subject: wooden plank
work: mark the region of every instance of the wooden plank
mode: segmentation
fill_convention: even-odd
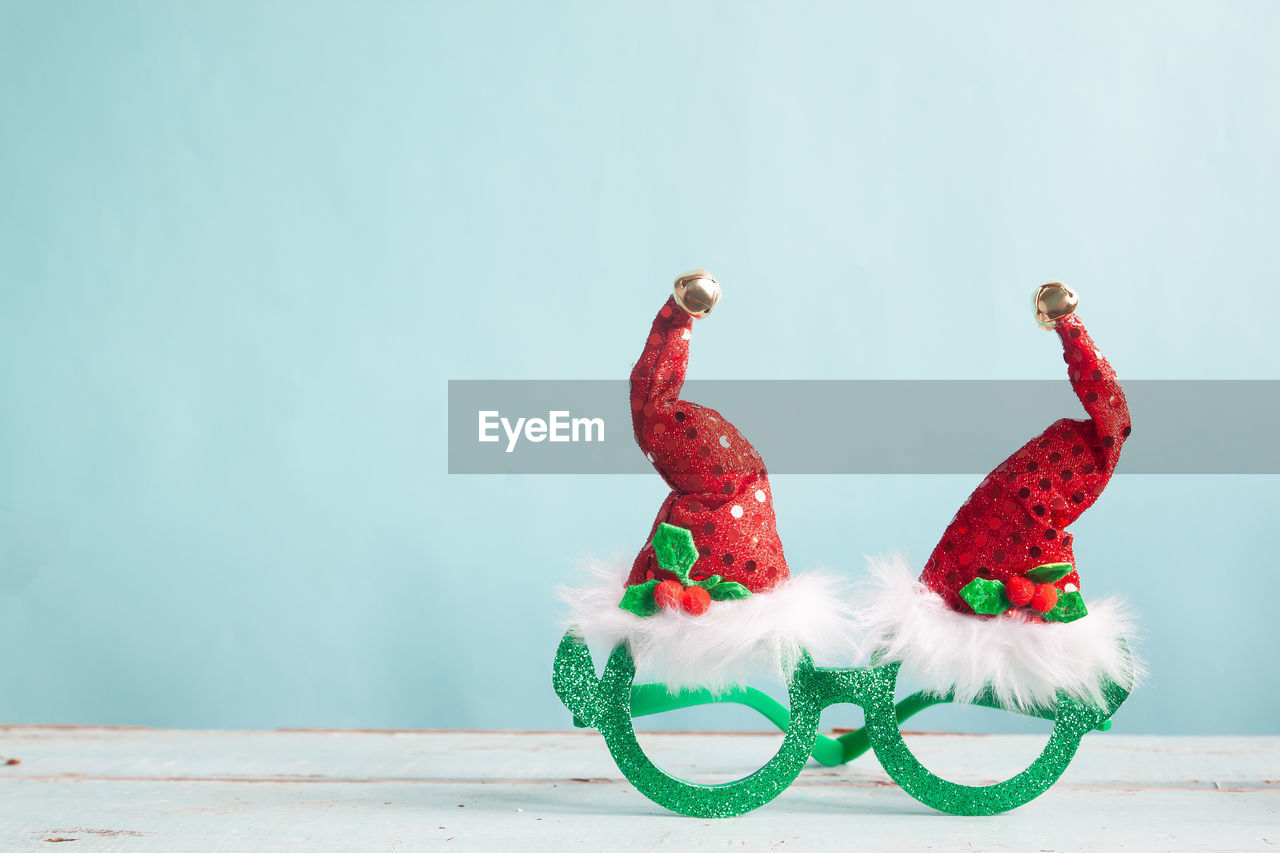
[[[565,732],[209,731],[20,727],[0,727],[0,755],[20,756],[22,764],[4,770],[0,778],[57,777],[181,778],[473,780],[551,780],[587,777],[621,779],[599,737],[590,731]],[[1256,787],[1265,775],[1280,775],[1280,737],[1156,737],[1096,733],[1087,737],[1062,783],[1101,787],[1149,783],[1154,779],[1178,786]],[[674,773],[740,776],[764,763],[781,740],[781,735],[649,732],[639,735],[647,751]],[[913,734],[908,741],[926,764],[970,782],[1020,771],[1037,753],[1045,740],[1034,736]],[[813,762],[799,780],[866,777],[873,785],[888,779],[870,754],[843,768],[824,768]]]
[[[470,849],[575,850],[664,847],[694,849],[745,846],[1026,850],[1137,849],[1182,850],[1263,850],[1280,841],[1280,738],[1164,738],[1096,734],[1087,738],[1078,759],[1055,789],[1012,814],[989,818],[955,818],[934,813],[892,786],[871,755],[840,769],[811,765],[779,800],[746,816],[723,822],[676,817],[649,803],[622,780],[597,735],[584,732],[245,732],[127,729],[12,727],[0,730],[0,755],[20,758],[18,766],[0,766],[0,850],[62,849],[114,851]],[[753,770],[777,745],[777,735],[644,734],[645,746],[674,773],[713,781]],[[926,763],[964,782],[1020,769],[1044,741],[1038,737],[928,735],[911,738]]]

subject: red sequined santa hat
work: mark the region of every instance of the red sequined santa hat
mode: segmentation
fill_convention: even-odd
[[[953,690],[966,700],[988,689],[1007,705],[1019,707],[1051,706],[1059,689],[1088,701],[1101,701],[1101,690],[1108,678],[1131,688],[1136,666],[1125,640],[1134,629],[1119,603],[1109,598],[1086,607],[1068,526],[1096,501],[1116,469],[1121,449],[1131,432],[1129,409],[1115,373],[1074,313],[1078,299],[1070,289],[1055,282],[1039,288],[1034,301],[1040,325],[1055,331],[1062,344],[1070,381],[1089,418],[1058,420],[995,468],[961,506],[931,554],[917,583],[909,583],[900,564],[879,562],[875,567],[883,588],[870,610],[869,625],[886,639],[881,659],[900,659],[913,666],[938,693]]]
[[[920,579],[957,611],[992,616],[1017,607],[1041,620],[1069,622],[1087,615],[1072,547],[1073,536],[1065,530],[1099,497],[1114,472],[1123,446],[1131,431],[1129,409],[1113,368],[1099,352],[1078,316],[1067,314],[1050,323],[1062,344],[1072,387],[1090,417],[1085,420],[1062,418],[997,466],[961,507],[932,553]]]
[[[630,400],[635,441],[671,490],[659,509],[644,545],[624,575],[598,568],[601,582],[587,589],[564,590],[562,596],[571,608],[571,621],[590,643],[609,644],[628,642],[641,679],[660,680],[672,688],[707,687],[717,689],[743,682],[763,667],[786,679],[802,652],[844,666],[858,653],[856,624],[849,598],[836,579],[814,572],[791,577],[776,526],[773,493],[763,459],[743,434],[718,411],[680,398],[688,366],[693,320],[707,315],[720,299],[720,284],[704,269],[677,278],[673,294],[657,313],[630,377]]]
[[[704,581],[714,575],[751,593],[765,592],[790,577],[776,526],[766,465],[749,441],[716,410],[678,398],[687,370],[693,317],[707,315],[720,293],[705,270],[678,278],[675,292],[655,317],[641,356],[630,376],[632,420],[636,442],[672,491],[661,506],[645,544],[633,564],[627,584],[679,579],[674,566],[664,567],[653,542],[663,524],[689,531],[697,557],[687,569],[687,580]],[[682,604],[690,612],[703,612],[711,599],[696,595]],[[708,589],[694,585],[685,590]]]

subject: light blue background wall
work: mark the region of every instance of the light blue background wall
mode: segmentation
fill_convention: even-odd
[[[1078,286],[1093,333],[1125,378],[1280,378],[1274,331],[1280,266],[1280,6],[1272,3],[257,3],[132,2],[63,4],[4,0],[0,4],[0,720],[203,726],[563,727],[569,722],[548,688],[558,612],[552,591],[583,555],[633,555],[665,491],[657,477],[448,477],[444,454],[448,378],[624,378],[675,272],[704,264],[726,284],[723,307],[696,331],[693,374],[702,378],[1060,378],[1061,355],[1029,318],[1030,287],[1053,277]],[[1091,593],[1124,592],[1143,610],[1153,677],[1118,720],[1128,732],[1280,732],[1275,650],[1276,477],[1120,477],[1075,530]],[[861,553],[899,549],[923,559],[974,477],[778,477],[774,486],[790,563],[862,574]],[[856,436],[856,424],[831,424],[833,442]]]

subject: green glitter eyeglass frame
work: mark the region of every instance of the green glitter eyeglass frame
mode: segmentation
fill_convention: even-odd
[[[841,765],[872,749],[886,772],[908,794],[936,810],[955,815],[992,815],[1019,807],[1048,790],[1067,769],[1085,733],[1110,728],[1110,718],[1129,695],[1127,690],[1113,683],[1104,687],[1105,707],[1087,705],[1059,692],[1055,709],[1038,714],[1054,722],[1046,747],[1028,768],[1005,781],[985,786],[968,786],[949,781],[929,772],[908,748],[898,724],[927,707],[953,701],[953,697],[918,693],[894,703],[899,664],[895,662],[860,668],[817,668],[806,654],[792,673],[788,689],[790,709],[755,688],[737,687],[721,695],[699,690],[671,694],[662,684],[632,684],[637,670],[626,642],[614,648],[600,677],[583,638],[571,628],[561,640],[554,662],[553,685],[557,695],[574,716],[574,725],[595,729],[603,736],[614,760],[626,779],[650,800],[674,812],[701,818],[737,816],[762,806],[781,794],[798,776],[811,757],[827,766]],[[764,767],[743,778],[725,784],[698,784],[675,778],[655,765],[638,744],[633,718],[713,702],[737,703],[756,709],[786,734],[780,748]],[[821,710],[842,703],[856,704],[864,710],[866,726],[833,738],[818,733]],[[970,704],[1000,708],[991,696],[980,696]]]

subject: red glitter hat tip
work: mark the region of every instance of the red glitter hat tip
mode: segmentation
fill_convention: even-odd
[[[671,297],[657,314],[640,358],[630,374],[630,393],[635,441],[671,489],[656,518],[646,543],[634,562],[626,584],[639,584],[653,578],[670,579],[676,575],[659,567],[651,542],[660,522],[689,529],[699,556],[688,574],[694,581],[718,574],[727,582],[737,582],[753,593],[765,592],[789,577],[776,525],[770,486],[764,462],[749,441],[717,411],[679,398],[687,369],[693,319]]]
[[[1085,420],[1061,418],[1009,457],[984,479],[956,514],[926,564],[920,581],[943,597],[952,609],[966,614],[976,610],[961,592],[977,578],[1004,583],[1046,564],[1070,564],[1069,571],[1052,581],[1057,592],[1078,592],[1080,583],[1072,548],[1073,536],[1065,531],[1100,495],[1113,473],[1131,428],[1128,406],[1114,370],[1097,349],[1080,319],[1073,314],[1058,320],[1054,328],[1061,340],[1072,386],[1090,417]],[[1048,570],[1050,577],[1066,569]]]

